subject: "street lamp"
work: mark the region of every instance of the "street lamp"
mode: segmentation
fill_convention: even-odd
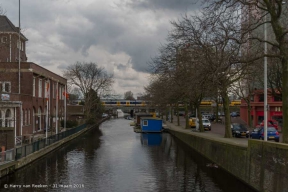
[[[264,55],[265,53],[264,62],[264,141],[267,141],[267,119],[268,108],[267,101],[267,55],[267,25],[266,20],[267,22],[267,14],[265,14],[264,21]]]

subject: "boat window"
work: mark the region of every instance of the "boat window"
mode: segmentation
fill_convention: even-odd
[[[148,126],[148,121],[146,120],[143,121],[143,126]]]

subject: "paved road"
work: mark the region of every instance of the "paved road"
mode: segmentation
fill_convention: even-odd
[[[223,136],[224,138],[225,132],[225,128],[224,121],[225,123],[224,117],[221,117],[223,123],[218,123],[212,122],[211,129],[211,133]],[[231,123],[241,123],[248,127],[243,120],[239,117],[231,117]],[[183,130],[185,126],[185,118],[182,116],[180,116],[180,126]],[[243,140],[243,142],[248,144],[248,138],[243,137],[241,138],[236,138],[234,139]],[[176,125],[177,125],[177,116],[173,116],[173,124]],[[282,135],[280,132],[280,142],[282,142]],[[191,131],[196,130],[192,128],[191,128],[187,129]],[[252,128],[248,128],[249,131],[251,132],[253,130]],[[208,132],[207,130],[206,132]],[[272,142],[274,142],[273,140]],[[242,141],[241,142],[242,144]]]

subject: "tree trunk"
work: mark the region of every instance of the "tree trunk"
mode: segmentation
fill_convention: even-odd
[[[170,120],[169,119],[168,117],[169,115],[169,111],[166,106],[165,109],[166,121]]]
[[[248,115],[248,124],[250,128],[252,128],[252,124],[251,111],[251,103],[249,98],[246,102],[247,103]]]
[[[227,90],[226,90],[224,91],[223,91],[221,95],[222,95],[223,105],[225,117],[225,133],[224,137],[226,138],[230,138],[232,137],[231,124],[231,119],[229,107],[229,98],[227,92]]]
[[[177,105],[179,105],[177,101],[176,112],[177,110],[177,125],[180,126],[180,122],[179,113],[179,106]]]
[[[216,122],[220,121],[219,120],[219,114],[218,116],[219,110],[219,106],[218,97],[217,95],[216,106]]]
[[[199,131],[201,132],[205,132],[202,121],[202,115],[200,111],[200,102],[198,105],[198,102],[196,106],[197,112],[197,117],[199,124]],[[197,124],[197,119],[196,122]]]
[[[171,116],[170,114],[171,119],[171,123],[173,123],[173,108],[171,104],[170,105],[170,112]]]
[[[189,120],[188,111],[187,104],[185,101],[185,120],[186,124],[185,125],[185,129],[188,129],[189,127]]]
[[[282,71],[283,69],[282,76],[283,81],[282,90],[282,108],[283,118],[282,133],[283,143],[288,143],[288,61],[286,57],[283,57],[282,60]],[[287,53],[286,54],[287,56]]]

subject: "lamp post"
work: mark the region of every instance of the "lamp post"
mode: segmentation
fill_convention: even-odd
[[[21,40],[20,35],[21,37],[20,32],[20,26],[21,28],[20,23],[20,0],[19,1],[19,24],[18,39],[19,37],[18,44],[18,52],[19,50],[18,55],[18,69],[19,67],[18,71],[19,69],[18,76],[18,81],[19,89],[18,91],[20,95],[21,91],[21,82],[20,78],[21,76],[20,77],[21,70],[20,64],[21,65],[20,61],[21,63],[20,58],[21,58],[20,55],[21,44]]]
[[[267,141],[267,119],[268,108],[267,101],[267,55],[266,57],[267,51],[267,22],[266,24],[267,18],[267,14],[265,14],[264,21],[264,55],[265,53],[264,62],[264,140]]]

